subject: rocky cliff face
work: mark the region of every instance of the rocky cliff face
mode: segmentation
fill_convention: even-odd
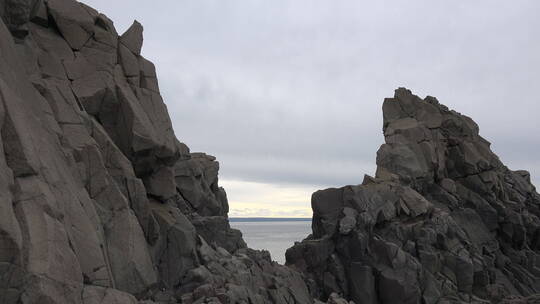
[[[268,253],[247,249],[239,231],[231,229],[227,219],[228,205],[225,191],[218,186],[218,164],[213,157],[200,153],[193,153],[175,137],[166,107],[161,98],[154,65],[141,56],[143,27],[136,21],[122,36],[118,35],[111,20],[88,6],[73,0],[0,0],[0,190],[0,303],[79,303],[83,304],[146,303],[312,303],[300,273],[270,261]]]
[[[537,301],[540,290],[540,199],[526,171],[512,171],[504,166],[479,134],[478,126],[469,118],[446,108],[431,97],[422,100],[406,89],[398,89],[394,98],[383,101],[385,143],[377,154],[378,169],[375,177],[366,176],[362,185],[323,190],[313,194],[313,234],[287,251],[288,268],[272,262],[268,253],[247,249],[239,231],[230,228],[227,217],[228,207],[226,193],[218,184],[219,165],[214,157],[201,153],[190,153],[188,147],[177,140],[159,90],[154,64],[141,56],[143,26],[136,22],[119,37],[110,19],[91,8],[73,0],[0,0],[0,217],[0,303],[95,304],[146,303],[318,303],[319,299],[336,304],[348,303],[338,295],[358,303],[471,303],[492,302],[521,303]]]
[[[365,176],[362,185],[317,191],[312,195],[313,221],[313,234],[287,251],[287,264],[306,274],[313,296],[325,299],[334,291],[358,303],[484,303],[503,301],[507,303],[537,303],[540,290],[540,196],[531,183],[529,172],[509,170],[490,149],[490,143],[479,135],[479,128],[473,120],[447,108],[432,97],[421,99],[405,89],[397,89],[394,98],[385,99],[383,107],[385,142],[377,153],[377,171],[375,177]]]

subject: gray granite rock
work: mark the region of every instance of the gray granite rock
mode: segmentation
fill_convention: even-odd
[[[27,23],[37,15],[42,16],[43,4],[42,0],[5,0],[0,3],[0,17],[15,38],[23,39],[28,33]]]
[[[136,23],[120,38],[111,20],[90,7],[72,0],[24,1],[8,0],[0,4],[0,159],[0,303],[106,304],[137,303],[311,303],[312,299],[302,277],[298,272],[271,261],[268,253],[247,249],[240,232],[230,227],[227,216],[228,204],[225,191],[218,184],[219,165],[214,157],[201,153],[190,153],[189,148],[176,139],[165,104],[161,98],[154,65],[139,54],[142,44],[142,26]]]
[[[175,164],[175,169],[174,173],[176,186],[183,199],[187,202],[191,209],[201,215],[226,215],[228,211],[228,203],[227,198],[223,190],[218,185],[218,177],[219,163],[215,161],[215,157],[207,155],[203,153],[194,153],[186,155]]]
[[[239,231],[230,228],[227,216],[229,207],[225,190],[218,185],[219,163],[210,155],[192,152],[176,139],[165,103],[161,97],[154,64],[141,56],[142,26],[136,21],[120,38],[111,20],[90,7],[73,0],[7,0],[0,3],[0,195],[0,303],[77,303],[81,304],[152,303],[374,303],[534,303],[539,292],[540,198],[526,171],[509,171],[490,149],[490,143],[481,137],[475,121],[443,106],[433,96],[421,99],[402,87],[383,103],[383,124],[385,143],[377,154],[376,177],[365,176],[363,184],[323,190],[312,194],[313,234],[286,251],[288,267],[273,262],[268,252],[248,249]]]
[[[74,0],[48,0],[47,3],[48,10],[60,32],[72,49],[79,50],[89,41],[94,32],[94,19],[90,13],[78,2]]]
[[[140,55],[143,42],[143,27],[139,22],[135,20],[131,26],[127,29],[125,33],[120,36],[120,43],[122,44],[134,54],[136,55]]]
[[[529,296],[540,292],[538,262],[539,196],[534,187],[527,171],[510,171],[489,148],[490,144],[479,135],[479,128],[471,119],[442,105],[434,97],[420,98],[405,89],[396,90],[394,98],[385,99],[383,105],[383,126],[386,143],[382,145],[377,154],[377,172],[375,177],[366,177],[362,185],[317,191],[312,197],[313,217],[313,236],[287,250],[287,265],[303,272],[320,299],[331,301],[334,292],[358,303],[487,303],[491,302],[526,303],[535,299]],[[342,265],[346,271],[343,276],[334,265]],[[331,283],[326,277],[342,278]],[[318,248],[314,245],[323,243],[328,245]]]
[[[136,304],[138,303],[137,299],[133,296],[129,294],[113,289],[89,285],[85,285],[82,293],[81,298],[83,304]]]

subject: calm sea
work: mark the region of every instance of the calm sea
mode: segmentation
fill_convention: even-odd
[[[281,264],[285,264],[285,251],[293,245],[295,241],[301,241],[311,233],[311,219],[307,220],[275,220],[261,219],[250,221],[247,219],[231,219],[230,224],[233,228],[239,229],[243,233],[243,237],[249,247],[255,249],[264,249],[269,251],[273,260]]]

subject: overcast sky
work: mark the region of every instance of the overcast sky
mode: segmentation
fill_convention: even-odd
[[[169,109],[177,137],[191,147],[192,151],[202,151],[216,156],[221,164],[220,179],[227,190],[231,206],[231,216],[311,216],[309,201],[311,192],[321,188],[361,183],[364,174],[374,174],[376,150],[383,141],[381,105],[384,97],[391,97],[398,86],[405,86],[421,97],[432,95],[448,106],[471,117],[480,125],[481,135],[493,143],[492,148],[511,169],[528,169],[537,185],[540,180],[540,93],[540,1],[438,1],[254,0],[165,0],[153,1],[131,0],[88,0],[83,1],[109,16],[121,34],[136,18],[145,27],[143,55],[156,64],[162,94]]]

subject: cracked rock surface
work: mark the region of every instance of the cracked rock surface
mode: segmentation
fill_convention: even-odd
[[[332,299],[332,294],[339,294],[357,303],[537,303],[540,290],[540,196],[531,182],[528,171],[513,171],[506,167],[490,149],[490,143],[479,135],[479,128],[473,120],[442,105],[433,97],[419,98],[406,89],[401,88],[395,91],[395,97],[384,99],[383,110],[385,142],[377,153],[377,171],[375,177],[365,176],[362,184],[315,192],[312,197],[313,219],[312,234],[286,251],[287,265],[304,273],[312,295],[323,300]]]
[[[313,194],[313,234],[287,251],[287,267],[273,262],[268,252],[248,249],[239,231],[229,227],[227,194],[218,181],[219,162],[211,155],[191,152],[174,134],[167,108],[161,97],[154,65],[142,56],[143,28],[137,21],[123,34],[118,35],[112,21],[94,9],[74,0],[0,0],[0,304],[75,304],[265,303],[288,304],[329,303],[333,304],[370,303],[535,303],[539,301],[540,199],[527,171],[512,171],[505,167],[479,134],[478,126],[469,118],[446,108],[431,96],[423,100],[403,88],[383,103],[385,143],[377,154],[377,176],[366,176],[362,185],[323,190]]]
[[[225,190],[218,185],[219,164],[214,157],[201,153],[190,153],[189,148],[176,139],[166,107],[161,97],[154,65],[142,56],[143,26],[136,21],[122,36],[117,33],[111,20],[90,7],[73,0],[0,0],[0,304],[48,304],[225,303],[313,303],[301,273],[271,261],[269,254],[247,249],[239,231],[230,228],[227,216],[228,204]]]

